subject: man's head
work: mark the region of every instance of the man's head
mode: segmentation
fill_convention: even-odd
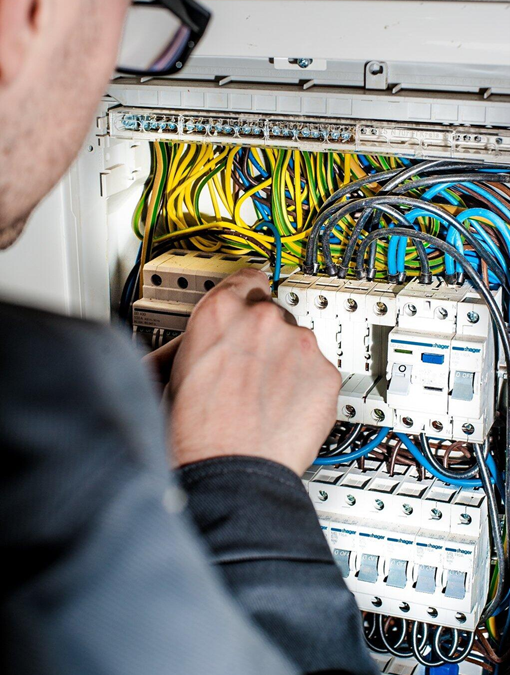
[[[0,0],[0,249],[5,248],[15,241],[33,209],[64,173],[76,155],[90,126],[93,115],[114,68],[125,14],[130,0]]]

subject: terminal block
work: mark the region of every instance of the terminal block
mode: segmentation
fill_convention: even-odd
[[[249,267],[265,271],[270,269],[268,263],[260,258],[243,258],[221,254],[176,249],[170,251],[147,263],[143,270],[143,297],[133,304],[133,324],[135,339],[146,344],[153,349],[160,347],[184,332],[194,307],[206,293],[227,277],[241,269]]]

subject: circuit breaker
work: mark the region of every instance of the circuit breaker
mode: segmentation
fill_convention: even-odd
[[[347,586],[354,594],[361,610],[474,631],[484,606],[489,584],[489,539],[486,498],[482,490],[449,486],[434,478],[421,480],[414,467],[398,467],[398,471],[391,477],[385,464],[369,460],[363,472],[355,462],[338,468],[322,468],[307,475],[305,484],[319,515],[321,526]]]
[[[404,285],[308,276],[297,271],[279,286],[278,302],[294,315],[299,325],[307,326],[313,331],[324,354],[341,372],[343,380],[338,403],[338,420],[388,427],[407,433],[426,433],[434,437],[479,442],[485,439],[494,421],[495,381],[495,355],[493,331],[488,309],[467,281],[460,286],[450,286],[437,276],[429,286],[414,280]]]

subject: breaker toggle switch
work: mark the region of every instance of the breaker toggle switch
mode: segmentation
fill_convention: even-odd
[[[475,373],[466,371],[455,371],[452,394],[452,399],[464,401],[472,401],[474,396],[474,385]]]
[[[448,570],[445,592],[445,596],[447,597],[461,600],[465,598],[466,592],[466,573],[455,570]]]
[[[389,571],[386,583],[390,586],[398,588],[405,588],[407,581],[407,566],[408,564],[406,560],[392,559],[391,558],[389,566]]]
[[[418,573],[416,585],[416,591],[422,593],[433,594],[436,589],[436,576],[437,568],[432,566],[424,565],[418,565]]]
[[[339,549],[333,549],[333,555],[336,563],[341,572],[343,578],[347,578],[350,573],[350,559],[351,551],[347,550]]]
[[[370,583],[376,583],[378,576],[378,566],[379,556],[374,555],[370,554],[362,554],[361,558],[361,562],[360,569],[358,575],[358,580],[363,581]]]
[[[412,367],[411,365],[403,364],[393,364],[392,371],[391,381],[388,388],[389,393],[404,396],[409,395],[411,381]]]

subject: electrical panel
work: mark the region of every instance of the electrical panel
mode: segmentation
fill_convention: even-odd
[[[480,443],[499,483],[505,470],[506,367],[503,340],[485,296],[458,262],[446,271],[444,251],[425,242],[432,283],[422,283],[414,232],[434,235],[436,245],[451,244],[480,277],[507,324],[509,295],[510,209],[507,175],[510,164],[510,13],[505,2],[449,2],[361,0],[278,0],[207,0],[214,17],[210,29],[180,74],[166,78],[114,78],[77,162],[39,216],[58,244],[43,254],[29,227],[19,253],[9,252],[9,264],[0,265],[0,280],[28,295],[28,268],[34,296],[41,297],[48,268],[57,269],[51,307],[87,318],[105,320],[117,314],[133,329],[134,339],[154,349],[183,333],[196,303],[226,276],[247,265],[265,271],[273,282],[276,301],[315,334],[322,353],[343,374],[335,429],[325,444],[305,481],[337,564],[362,609],[367,640],[383,673],[414,675],[434,658],[434,639],[449,647],[473,637],[472,664],[459,656],[459,675],[477,675],[490,659],[473,630],[497,588],[496,541],[505,531],[490,520],[490,499],[476,471],[472,449]],[[338,198],[334,208],[357,201],[358,209],[337,221],[329,245],[334,263],[339,263],[351,238],[362,240],[379,228],[387,230],[379,242],[372,278],[350,263],[345,279],[327,273],[324,263],[327,237],[317,244],[311,267],[305,264],[310,233],[336,196],[353,184],[358,187]],[[417,440],[423,434],[431,440],[437,468],[472,473],[468,486],[458,487],[433,475],[401,445],[402,438]],[[388,229],[401,226],[412,208],[418,208],[397,275],[389,275]],[[498,614],[477,627],[497,652],[509,603],[502,599]],[[388,649],[377,637],[407,630],[407,648]],[[388,438],[364,457],[342,463],[385,430]],[[409,646],[411,625],[419,628],[417,658]],[[396,192],[386,189],[392,171],[404,177]],[[375,204],[365,227],[355,234],[355,226]],[[494,489],[500,518],[507,510]],[[408,193],[401,192],[417,179],[423,182]],[[345,438],[360,434],[340,453]],[[394,200],[378,209],[383,194]],[[396,197],[416,198],[414,207]],[[421,186],[431,176],[437,183]]]

